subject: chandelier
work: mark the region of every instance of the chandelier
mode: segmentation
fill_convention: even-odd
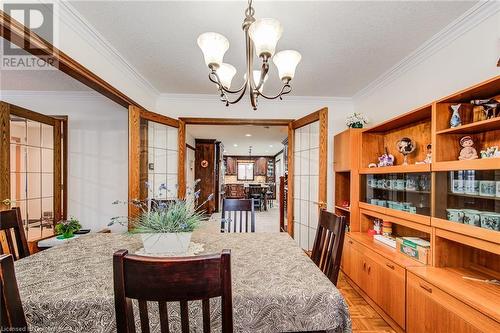
[[[223,63],[223,57],[229,46],[229,41],[223,35],[213,32],[205,32],[198,37],[197,42],[203,53],[205,62],[210,71],[208,76],[210,81],[216,84],[222,102],[227,106],[238,103],[242,98],[248,89],[252,108],[256,110],[259,96],[268,99],[282,98],[282,96],[291,92],[290,82],[294,76],[296,67],[301,59],[300,53],[293,50],[286,50],[275,53],[276,45],[282,34],[283,28],[279,21],[271,18],[264,18],[256,20],[254,17],[255,11],[252,5],[252,0],[249,0],[242,26],[245,35],[246,45],[246,72],[243,85],[237,89],[231,89],[231,82],[236,73],[235,67],[227,63]],[[279,92],[273,96],[263,94],[263,87],[268,77],[270,58],[276,66],[283,85]],[[262,64],[260,70],[253,70],[254,50],[257,57],[261,59]],[[235,96],[233,100],[229,99],[228,95]]]

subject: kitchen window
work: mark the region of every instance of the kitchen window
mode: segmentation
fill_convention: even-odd
[[[253,181],[254,179],[254,163],[238,163],[238,170],[237,179],[240,181]]]

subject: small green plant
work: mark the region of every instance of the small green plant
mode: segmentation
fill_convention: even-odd
[[[60,221],[55,227],[55,231],[57,235],[62,235],[64,239],[65,238],[69,238],[73,237],[73,233],[81,229],[81,225],[79,222],[75,217],[72,217],[68,220]]]
[[[152,199],[142,200],[133,200],[129,203],[140,209],[140,213],[137,217],[130,219],[123,217],[114,217],[108,225],[110,226],[116,223],[123,225],[130,223],[130,233],[169,233],[192,232],[199,226],[201,222],[206,221],[209,217],[199,209],[206,203],[214,198],[212,194],[201,204],[196,204],[200,195],[200,191],[194,191],[200,180],[196,180],[193,186],[187,188],[186,198],[167,201],[156,200]],[[161,197],[162,191],[170,192],[164,184],[161,184],[158,190]],[[150,197],[154,197],[153,192],[147,182],[146,184],[150,193]],[[113,204],[123,203],[116,200]]]

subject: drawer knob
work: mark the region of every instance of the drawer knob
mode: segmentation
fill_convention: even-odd
[[[350,243],[348,244],[353,244],[352,240],[347,241]]]
[[[367,262],[363,263],[363,270],[366,270],[366,263]]]
[[[387,263],[386,262],[386,266],[393,270],[395,269],[394,265]]]
[[[371,268],[371,266],[369,266],[368,269],[368,274],[370,274]]]
[[[430,293],[432,293],[432,288],[429,287],[420,283],[420,287],[426,291]]]

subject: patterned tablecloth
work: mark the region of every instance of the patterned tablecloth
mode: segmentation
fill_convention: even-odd
[[[235,332],[283,332],[327,329],[333,332],[351,332],[351,323],[348,308],[342,295],[286,233],[218,234],[217,224],[212,222],[209,226],[193,232],[192,241],[204,244],[205,253],[216,253],[225,248],[231,249],[234,319]],[[139,237],[121,234],[90,234],[15,262],[16,274],[25,311],[32,332],[116,332],[115,319],[112,268],[112,254],[119,249],[127,249],[132,253],[143,247]],[[191,331],[201,331],[201,314],[199,302],[191,302],[190,307],[190,319]],[[211,307],[214,332],[220,332],[220,299],[214,299]],[[180,332],[179,307],[169,305],[169,315],[175,332]],[[157,309],[152,303],[150,308],[153,331],[159,332]]]

